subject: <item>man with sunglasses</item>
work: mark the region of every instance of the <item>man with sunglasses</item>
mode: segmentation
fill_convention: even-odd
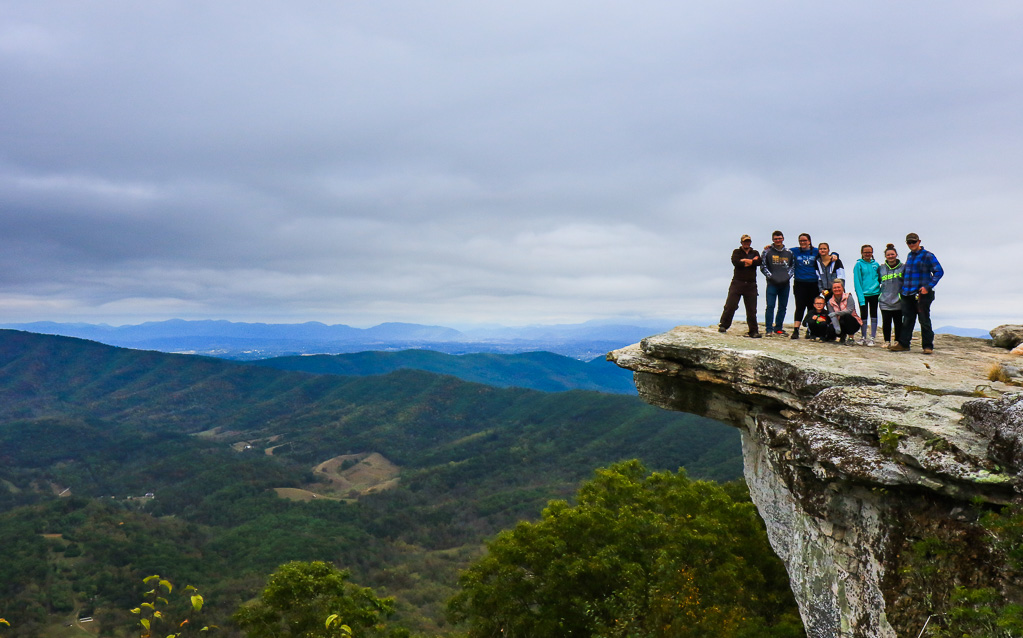
[[[901,293],[903,320],[902,330],[897,343],[892,345],[889,350],[895,352],[908,351],[917,318],[920,322],[922,352],[929,355],[933,353],[934,336],[930,314],[930,308],[934,298],[934,288],[943,275],[943,269],[934,254],[924,249],[917,233],[909,233],[905,240],[910,251],[905,263]]]

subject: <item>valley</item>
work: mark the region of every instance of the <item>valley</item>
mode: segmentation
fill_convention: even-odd
[[[255,593],[269,572],[288,560],[329,560],[352,570],[354,581],[398,598],[397,624],[423,635],[459,635],[445,620],[444,601],[455,593],[457,573],[479,554],[484,540],[524,519],[535,519],[550,498],[570,498],[595,469],[623,459],[640,458],[650,469],[686,467],[692,477],[732,481],[742,473],[737,432],[713,421],[652,408],[635,397],[577,390],[554,392],[488,386],[414,369],[360,377],[287,371],[210,358],[123,349],[78,339],[0,330],[0,540],[10,559],[0,566],[0,600],[5,601],[4,617],[16,621],[12,635],[37,635],[80,606],[94,613],[96,628],[124,627],[138,574],[161,573],[200,587],[210,602],[210,613],[225,616]],[[58,498],[51,486],[71,491]]]

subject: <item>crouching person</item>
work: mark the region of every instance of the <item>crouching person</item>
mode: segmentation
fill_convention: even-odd
[[[847,343],[847,337],[856,334],[860,329],[862,321],[858,315],[856,300],[852,294],[845,292],[843,281],[837,280],[832,283],[832,297],[829,303],[832,325],[842,344]],[[855,340],[848,340],[849,345],[855,345]]]
[[[819,296],[813,300],[812,308],[808,314],[805,323],[809,336],[812,341],[834,341],[836,338],[836,333],[827,309],[827,303],[823,297]]]

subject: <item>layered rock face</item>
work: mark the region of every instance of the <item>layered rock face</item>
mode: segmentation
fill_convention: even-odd
[[[745,476],[775,549],[786,564],[809,637],[877,637],[916,636],[956,586],[1004,588],[1004,573],[981,538],[985,532],[976,522],[982,508],[1013,501],[1023,490],[1023,389],[997,370],[1019,364],[1019,359],[983,340],[937,335],[934,355],[777,338],[756,340],[721,334],[710,328],[681,327],[608,354],[609,359],[633,371],[641,397],[657,406],[712,417],[742,429]],[[919,550],[921,539],[935,539],[956,550],[931,558]]]

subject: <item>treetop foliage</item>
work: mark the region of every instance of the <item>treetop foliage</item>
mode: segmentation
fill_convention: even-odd
[[[349,581],[349,570],[341,570],[328,563],[320,561],[307,562],[293,561],[280,566],[270,577],[258,600],[242,607],[234,614],[233,620],[251,638],[317,638],[326,636],[331,626],[327,618],[341,619],[353,636],[384,636],[383,620],[394,612],[394,598],[378,598],[372,589],[358,586]]]
[[[785,573],[769,547],[761,521],[740,488],[690,480],[683,471],[650,473],[635,459],[603,469],[579,490],[577,505],[552,500],[537,523],[522,522],[487,544],[488,553],[461,575],[461,591],[448,603],[451,620],[468,624],[470,637],[499,636],[530,638],[569,636],[598,637],[782,637],[803,635]]]

